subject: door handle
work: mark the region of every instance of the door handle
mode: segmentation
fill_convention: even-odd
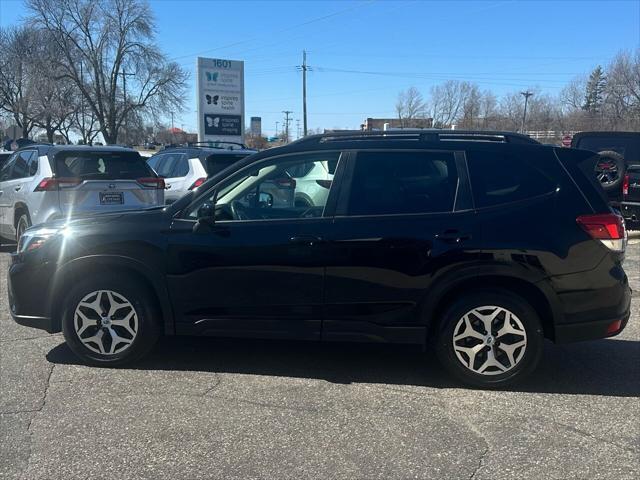
[[[463,241],[470,240],[473,236],[469,233],[464,233],[457,230],[450,229],[443,232],[435,235],[435,238],[442,241],[446,243],[460,243]]]
[[[290,244],[300,245],[313,246],[319,243],[321,243],[323,239],[321,237],[312,235],[304,235],[300,236],[294,236],[290,238]]]
[[[19,191],[22,189],[22,186],[16,186],[15,188],[14,186],[14,191],[18,192]]]

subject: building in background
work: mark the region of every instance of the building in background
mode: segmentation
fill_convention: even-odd
[[[257,137],[262,135],[261,130],[261,117],[255,117],[255,116],[250,118],[250,129],[251,135]]]
[[[367,131],[385,130],[385,123],[388,128],[432,128],[433,124],[433,118],[415,118],[409,119],[387,118],[367,118],[361,126],[362,130]]]

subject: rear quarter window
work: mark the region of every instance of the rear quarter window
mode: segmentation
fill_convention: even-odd
[[[509,149],[508,151],[474,150],[467,151],[467,159],[474,200],[476,208],[483,208],[522,201],[554,192],[557,188],[559,183],[560,167],[554,157],[542,149],[524,149]]]

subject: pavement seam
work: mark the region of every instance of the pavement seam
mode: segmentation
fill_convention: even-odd
[[[28,341],[37,339],[46,338],[57,337],[63,335],[60,333],[56,334],[51,334],[35,336],[22,338],[17,338],[6,340],[0,340],[0,344],[5,344],[18,342],[23,341]]]
[[[49,391],[50,384],[53,371],[56,365],[52,363],[50,366],[48,374],[46,379],[44,391],[42,397],[40,404],[37,408],[33,410],[33,414],[29,420],[27,427],[27,432],[29,436],[29,453],[26,466],[22,473],[22,477],[25,478],[24,475],[26,471],[28,471],[31,464],[31,460],[33,452],[33,434],[31,428],[33,421],[38,413],[42,412],[43,408],[45,407]]]

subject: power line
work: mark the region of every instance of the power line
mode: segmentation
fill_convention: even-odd
[[[258,36],[255,36],[248,39],[214,48],[203,50],[199,52],[183,55],[171,58],[173,60],[198,56],[215,51],[221,50],[244,44],[253,42],[266,36],[271,36],[286,32],[334,17],[338,16],[364,6],[368,6],[377,0],[367,0],[363,2],[335,12],[311,19],[298,24],[293,25]],[[263,46],[258,48],[264,48],[264,44]],[[286,39],[287,42],[290,39]]]

